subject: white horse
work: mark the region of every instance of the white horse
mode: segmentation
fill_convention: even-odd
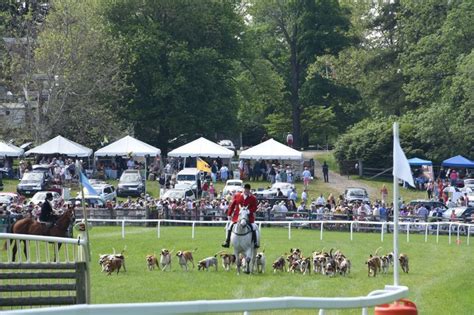
[[[233,225],[230,241],[234,249],[234,254],[236,258],[237,262],[237,273],[240,274],[240,270],[242,263],[242,259],[239,258],[239,254],[243,254],[245,258],[245,268],[244,272],[248,274],[253,271],[253,266],[255,259],[256,253],[252,239],[252,230],[249,221],[249,210],[245,207],[240,207],[239,213],[238,222]]]

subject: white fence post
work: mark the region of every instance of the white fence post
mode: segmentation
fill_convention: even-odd
[[[124,240],[125,236],[125,220],[122,220],[122,237]]]
[[[161,225],[161,220],[159,220],[157,226],[157,238],[160,238],[161,234],[160,231],[161,233],[160,229]]]
[[[384,235],[385,223],[382,223],[381,228],[381,242],[385,241],[384,240]]]
[[[451,236],[452,232],[451,234],[452,230],[452,223],[450,223],[449,226],[449,244],[451,244]]]
[[[460,237],[460,224],[457,224],[457,237],[456,244],[459,245]]]
[[[288,225],[288,239],[291,240],[291,222],[289,222]]]
[[[323,240],[323,229],[324,231],[323,225],[324,225],[323,221],[321,221],[321,225],[320,236],[320,240]]]
[[[192,225],[192,239],[196,238],[195,237],[195,222],[193,222]]]
[[[410,227],[410,223],[407,223],[406,227],[407,225],[407,242],[411,241],[410,240],[409,235]]]

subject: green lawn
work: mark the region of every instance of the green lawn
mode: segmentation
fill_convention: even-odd
[[[292,239],[288,241],[288,231],[282,227],[263,228],[262,242],[267,258],[267,270],[266,274],[243,275],[237,276],[235,271],[226,272],[219,266],[219,271],[199,272],[195,270],[188,273],[181,271],[175,258],[170,272],[148,271],[145,262],[145,255],[160,252],[161,248],[180,250],[198,249],[194,256],[196,261],[220,251],[224,233],[222,227],[196,227],[195,239],[191,239],[191,227],[162,227],[161,238],[157,239],[156,228],[127,227],[125,239],[121,239],[121,231],[119,227],[96,227],[91,230],[92,264],[92,303],[150,302],[211,299],[230,299],[285,296],[362,296],[393,282],[392,270],[386,275],[368,278],[365,262],[367,256],[381,246],[383,254],[392,250],[392,240],[389,234],[381,244],[379,234],[365,233],[356,233],[351,243],[348,232],[325,232],[323,241],[319,241],[319,230],[292,230]],[[467,314],[472,311],[472,298],[474,294],[474,274],[468,269],[474,258],[472,247],[466,246],[465,237],[460,245],[448,245],[447,236],[440,236],[440,241],[438,245],[434,236],[430,236],[428,242],[424,242],[423,235],[412,235],[408,244],[402,235],[400,243],[401,251],[408,254],[410,258],[410,274],[401,274],[401,284],[410,287],[410,299],[416,303],[421,314]],[[306,275],[282,273],[272,274],[270,263],[280,255],[288,251],[292,247],[299,247],[305,255],[310,255],[312,250],[336,248],[341,249],[351,260],[353,265],[351,274],[347,277],[330,278],[317,274]],[[107,276],[101,272],[97,260],[99,254],[112,252],[112,247],[119,250],[127,245],[126,256],[127,271],[117,275]],[[327,312],[331,314],[360,314],[360,310]],[[295,311],[295,313],[306,313],[309,311]]]

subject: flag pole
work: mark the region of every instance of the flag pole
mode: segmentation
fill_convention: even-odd
[[[82,176],[86,176],[82,172],[82,165],[80,165],[79,172],[79,181],[81,194],[83,214],[85,229],[85,252],[84,250],[85,255],[86,271],[86,305],[91,303],[90,269],[91,254],[90,253],[89,230],[89,226],[87,220],[87,213],[85,205],[84,188],[82,182]]]
[[[393,272],[394,280],[394,285],[397,286],[399,285],[399,274],[398,261],[397,263],[398,257],[398,236],[399,228],[398,230],[399,222],[399,192],[398,177],[395,175],[393,177],[393,222],[394,220],[393,244],[394,274]],[[394,150],[393,154],[395,160],[395,143],[398,143],[399,137],[399,127],[398,122],[394,122],[393,127],[394,146]],[[396,161],[392,164],[396,167]],[[396,174],[395,169],[394,172]]]

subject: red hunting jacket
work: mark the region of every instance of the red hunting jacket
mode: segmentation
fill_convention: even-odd
[[[250,212],[249,215],[249,223],[255,223],[255,213],[257,209],[257,200],[255,196],[251,194],[245,199],[243,193],[236,193],[230,206],[227,212],[227,216],[232,216],[232,222],[237,224],[239,215],[239,209],[238,205],[243,206],[247,206]]]

